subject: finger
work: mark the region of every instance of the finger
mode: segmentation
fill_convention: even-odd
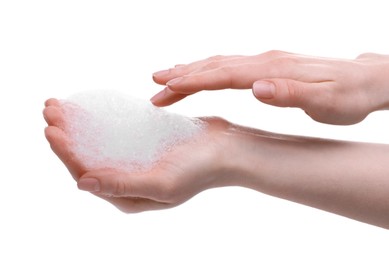
[[[251,64],[262,64],[270,61],[276,59],[276,56],[277,55],[272,55],[268,53],[263,53],[263,54],[252,56],[237,56],[232,58],[219,60],[211,60],[207,63],[206,63],[199,67],[194,69],[189,73],[187,74],[192,74],[204,72],[220,68],[229,66],[233,66],[237,67],[238,65]],[[279,58],[289,54],[281,52],[283,53],[278,55],[277,56]]]
[[[164,197],[163,186],[158,177],[152,172],[145,172],[141,173],[131,172],[121,172],[111,169],[101,169],[88,172],[82,176],[78,182],[79,189],[96,193],[100,195],[104,195],[112,197],[139,197],[162,202]]]
[[[223,56],[219,55],[215,56],[202,60],[198,61],[185,65],[180,65],[170,69],[157,72],[153,74],[153,79],[156,83],[164,85],[170,80],[174,78],[180,77],[191,73],[209,64],[214,64],[215,68],[218,64],[220,66],[232,61],[241,59],[245,56],[237,55]]]
[[[324,84],[328,84],[328,82],[309,83],[288,79],[266,79],[264,80],[256,81],[253,85],[253,93],[256,98],[262,102],[272,105],[276,106],[285,107],[299,107],[305,109],[317,100],[320,96],[320,87]]]
[[[311,66],[315,67],[316,65],[325,64],[331,61],[331,59],[296,54],[280,51],[269,51],[258,55],[250,56],[232,55],[234,56],[216,56],[187,65],[181,66],[167,70],[154,73],[153,78],[159,84],[165,84],[169,81],[176,78],[207,71],[225,67],[226,66],[233,66],[242,65],[248,63],[267,66],[272,65],[273,69],[269,69],[268,71],[274,70],[283,72],[285,74],[287,67],[293,68],[296,64],[303,64],[308,65],[308,68],[302,72],[309,72],[309,68]],[[269,78],[277,76],[275,75],[268,75],[263,77]],[[279,75],[276,77],[281,77],[286,78],[286,75]],[[278,69],[279,66],[283,66],[283,70]],[[305,75],[310,75],[309,73]]]
[[[185,94],[192,94],[204,90],[216,90],[232,88],[235,89],[246,89],[251,88],[252,83],[257,79],[258,79],[254,72],[250,68],[251,64],[244,64],[246,65],[232,66],[228,66],[220,68],[194,74],[187,75],[182,77],[173,79],[166,84],[170,90],[176,93]]]
[[[49,106],[47,106],[43,111],[43,115],[46,121],[49,126],[56,126],[60,128],[63,128],[64,122],[64,115],[63,117],[62,111],[60,111],[59,107],[51,105]]]
[[[253,63],[260,64],[281,58],[282,57],[291,57],[295,56],[301,59],[307,58],[303,56],[281,51],[270,51],[257,55],[252,56],[236,55],[225,56],[219,55],[215,56],[202,60],[183,66],[179,66],[176,68],[162,71],[154,73],[153,76],[155,81],[160,84],[166,84],[169,80],[186,75],[197,73],[224,67],[227,66],[234,66],[247,63]]]
[[[55,126],[50,126],[45,129],[45,134],[46,138],[50,144],[52,150],[56,154],[69,170],[75,180],[78,180],[82,173],[86,172],[87,170],[83,165],[76,157],[71,150],[71,144],[66,135],[61,129]]]
[[[96,194],[95,195],[109,202],[115,206],[120,210],[125,213],[137,213],[145,211],[157,210],[166,209],[172,207],[173,205],[166,203],[159,202],[147,199],[141,198],[133,198],[129,197],[125,198],[121,197],[112,197]]]
[[[389,55],[385,55],[374,53],[363,53],[359,55],[355,58],[358,60],[365,59],[369,60],[370,59],[387,59],[387,56]]]
[[[188,96],[188,94],[184,94],[176,93],[172,91],[168,88],[165,88],[165,89],[158,93],[149,100],[156,106],[162,107],[163,106],[167,106],[179,101]]]
[[[179,78],[175,78],[165,84],[174,92],[184,94],[190,94],[198,92],[202,90],[215,90],[231,88],[234,89],[246,89],[251,88],[253,83],[258,80],[268,78],[282,78],[307,82],[320,82],[327,81],[333,77],[333,68],[326,62],[322,64],[312,64],[313,61],[306,58],[285,56],[280,58],[274,59],[264,63],[249,63],[223,67],[203,72],[190,74]]]
[[[233,86],[240,83],[231,82],[234,76],[233,73],[239,73],[239,70],[231,70],[231,72],[225,72],[227,67],[223,70],[224,73],[205,72],[192,77],[190,79],[182,78],[175,79],[175,82],[171,81],[167,84],[170,86],[166,88],[151,98],[151,101],[154,105],[162,107],[163,106],[167,106],[177,102],[183,99],[189,95],[193,94],[202,90],[214,90],[226,88],[234,88]],[[236,88],[251,88],[251,83],[250,78],[236,78],[243,84]],[[187,82],[178,82],[181,80]]]
[[[59,100],[55,99],[56,98],[53,98],[46,100],[45,105],[46,107],[51,106],[59,106],[60,104]]]

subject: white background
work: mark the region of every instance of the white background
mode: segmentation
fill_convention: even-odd
[[[343,58],[353,58],[363,52],[388,53],[389,43],[387,1],[185,1],[33,1],[1,0],[0,5],[0,114],[1,118],[0,139],[0,259],[389,259],[389,235],[386,230],[245,189],[235,187],[210,190],[200,194],[188,202],[174,209],[130,215],[123,214],[107,203],[87,193],[77,190],[76,184],[61,163],[51,151],[43,135],[45,124],[41,114],[44,100],[51,97],[64,98],[80,90],[100,88],[112,88],[147,100],[161,88],[152,82],[151,75],[154,71],[220,54],[256,54],[274,49],[313,55]],[[276,132],[352,140],[389,143],[389,112],[373,113],[361,124],[346,127],[325,125],[314,122],[300,110],[271,107],[257,102],[249,91],[229,91],[198,94],[168,108],[168,110],[191,116],[217,115],[237,123]]]

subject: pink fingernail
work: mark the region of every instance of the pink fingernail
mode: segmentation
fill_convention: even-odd
[[[78,184],[78,188],[82,190],[92,192],[96,192],[100,191],[100,184],[98,180],[94,178],[83,178],[79,180],[77,186]]]
[[[166,87],[165,89],[159,92],[150,99],[151,102],[154,103],[159,100],[163,98],[164,98],[164,97],[166,94]]]
[[[162,77],[168,75],[170,72],[170,70],[164,70],[160,71],[153,73],[153,77]]]
[[[254,95],[258,98],[262,98],[266,99],[273,98],[275,93],[275,87],[273,83],[266,81],[258,81],[253,84],[253,89]]]
[[[177,77],[179,78],[175,78],[167,82],[166,85],[169,87],[179,84],[183,79],[183,77]]]

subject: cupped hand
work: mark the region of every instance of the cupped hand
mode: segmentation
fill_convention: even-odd
[[[72,145],[64,126],[65,122],[60,103],[56,99],[51,99],[46,102],[46,107],[43,112],[48,125],[45,131],[46,137],[50,144],[52,149],[65,165],[73,177],[78,183],[79,188],[90,192],[114,205],[124,212],[138,212],[142,211],[169,208],[180,204],[204,190],[229,184],[230,178],[224,170],[227,153],[226,140],[223,136],[223,132],[229,127],[229,123],[221,119],[213,118],[203,118],[207,125],[203,133],[193,139],[177,145],[172,149],[164,154],[158,163],[149,172],[125,172],[114,169],[93,169],[87,168],[77,155],[72,152]]]
[[[185,65],[178,65],[171,69],[154,73],[153,78],[156,83],[167,86],[163,90],[154,96],[151,100],[156,106],[166,106],[174,103],[190,95],[203,90],[217,90],[230,88],[237,89],[252,89],[255,97],[262,102],[272,105],[283,107],[298,107],[304,110],[310,117],[319,122],[344,125],[357,123],[364,119],[368,114],[376,110],[388,108],[389,80],[389,55],[364,54],[353,60],[324,58],[307,56],[277,51],[271,51],[259,55],[251,56],[217,56]]]

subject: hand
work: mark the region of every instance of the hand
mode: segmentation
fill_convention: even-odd
[[[125,212],[133,212],[169,208],[180,204],[202,191],[213,187],[230,186],[241,186],[352,218],[389,229],[389,202],[388,161],[386,157],[389,152],[389,145],[337,141],[304,137],[281,135],[231,124],[223,120],[214,118],[206,119],[208,126],[201,138],[178,145],[164,154],[158,164],[148,172],[121,172],[115,169],[88,169],[72,150],[72,144],[64,130],[64,118],[60,105],[56,99],[47,100],[44,115],[49,126],[45,130],[46,136],[53,150],[64,163],[77,182],[79,188],[90,192],[114,205]]]
[[[54,99],[49,99],[44,110],[44,116],[49,126],[45,130],[46,136],[53,150],[68,168],[73,177],[78,183],[78,188],[91,192],[95,195],[106,200],[125,212],[138,212],[142,211],[169,208],[182,203],[198,193],[206,189],[230,184],[230,177],[223,170],[227,164],[224,159],[227,155],[226,140],[222,134],[229,125],[226,121],[214,118],[203,119],[209,124],[203,135],[197,140],[191,140],[186,143],[178,145],[164,155],[158,164],[149,172],[120,172],[114,169],[87,169],[77,155],[72,153],[71,144],[67,134],[64,130],[64,116],[59,102]]]
[[[217,56],[185,65],[179,65],[169,70],[157,72],[153,76],[155,82],[167,86],[150,100],[157,106],[166,106],[174,103],[190,95],[203,90],[216,90],[229,88],[238,89],[253,89],[253,94],[262,102],[272,105],[284,107],[297,107],[301,108],[316,121],[333,124],[353,124],[361,121],[371,112],[389,107],[389,55],[364,54],[353,60],[331,59],[306,56],[277,51],[272,51],[254,56]]]

